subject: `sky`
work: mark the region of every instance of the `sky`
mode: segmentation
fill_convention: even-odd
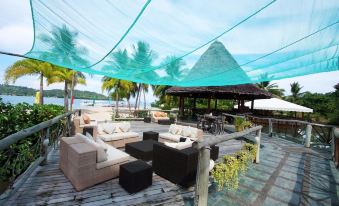
[[[29,4],[29,0],[1,0],[0,9],[0,51],[24,54],[29,51],[32,46],[33,40],[33,30],[32,25],[31,12]],[[306,91],[323,93],[333,91],[333,86],[339,82],[339,71],[322,73],[274,81],[273,82],[277,84],[286,91],[286,95],[290,94],[290,84],[293,82],[299,82],[303,87],[302,92]],[[171,49],[179,50],[180,48],[189,49],[194,48],[195,43],[199,42],[199,38],[194,38],[195,35],[202,33],[205,35],[212,35],[211,31],[219,28],[218,24],[212,25],[202,19],[197,19],[194,15],[189,13],[188,7],[182,7],[181,12],[173,16],[173,18],[179,18],[181,14],[190,19],[190,23],[198,22],[203,25],[195,27],[202,31],[195,34],[189,34],[190,30],[186,29],[190,25],[175,25],[162,28],[170,28],[176,27],[183,32],[181,36],[183,37],[180,41],[176,41],[175,36],[171,35],[168,36],[169,40],[177,43],[170,45],[174,48],[165,47],[169,50],[166,52],[171,52]],[[102,76],[96,75],[92,77],[87,76],[87,86],[80,85],[75,89],[92,91],[101,93],[101,80]],[[3,77],[5,69],[20,58],[3,55],[0,54],[0,84],[4,83]],[[237,44],[232,44],[228,50],[237,54],[248,52],[250,47],[257,47],[257,44],[263,44],[265,39],[253,36],[263,42],[257,42],[249,41],[248,47],[238,47]],[[15,82],[15,85],[25,86],[38,89],[39,85],[38,77],[23,77]],[[154,4],[158,12],[167,13],[171,13],[173,9],[172,6],[176,2],[172,0],[172,4],[160,4],[158,0],[158,5]],[[203,18],[211,20],[219,17],[212,13],[208,15],[205,11]],[[54,84],[47,87],[47,89],[63,89],[63,84]],[[123,44],[128,45],[135,37],[132,35],[142,35],[144,34],[132,33],[130,37]],[[147,101],[153,101],[156,99],[153,95],[151,90],[147,95]],[[268,35],[275,36],[280,32],[277,30],[267,30]],[[228,8],[228,12],[230,16],[238,12],[235,8]],[[254,31],[262,28],[263,25],[251,25],[251,29]],[[150,26],[160,26],[163,21],[153,21]],[[162,34],[157,34],[153,31],[149,31],[154,38],[156,43],[157,37]],[[122,8],[123,12],[133,12],[135,8]],[[154,17],[145,15],[143,21],[149,21]],[[230,41],[236,41],[232,35],[228,36]],[[81,42],[90,48],[91,46],[89,42]],[[239,36],[240,29],[234,35]],[[154,49],[161,52],[161,47]],[[189,37],[190,41],[186,41],[185,37]],[[269,22],[264,23],[269,25]],[[200,5],[193,5],[197,7]],[[264,48],[264,50],[269,48]]]

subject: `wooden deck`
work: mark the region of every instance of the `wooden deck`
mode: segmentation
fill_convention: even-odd
[[[119,185],[118,178],[102,183],[80,192],[75,191],[69,180],[65,177],[59,168],[59,149],[51,151],[48,157],[48,164],[44,166],[39,166],[21,187],[16,194],[9,199],[5,205],[113,205],[184,205],[184,199],[192,199],[194,194],[194,188],[184,189],[154,174],[152,186],[136,194],[129,194]],[[151,131],[164,132],[168,131],[169,126],[154,124],[148,124],[141,122],[132,122],[133,131],[139,132],[141,136],[143,131]],[[230,152],[240,148],[240,141],[235,140],[228,143]],[[228,149],[223,148],[223,152]]]

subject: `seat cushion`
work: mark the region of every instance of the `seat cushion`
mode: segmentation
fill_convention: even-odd
[[[109,145],[107,145],[108,149],[107,150],[107,160],[103,162],[97,163],[96,166],[97,169],[101,169],[102,168],[111,166],[117,164],[123,163],[129,160],[130,156],[126,153]]]
[[[100,134],[99,137],[104,141],[109,141],[120,140],[125,138],[123,134],[125,133],[114,133],[112,134]]]
[[[169,133],[163,133],[159,134],[159,137],[170,140],[175,142],[179,142],[180,141],[180,137],[182,137],[181,135],[177,135]]]
[[[192,147],[192,143],[194,142],[191,141],[187,141],[185,142],[181,142],[177,143],[176,148],[177,149],[181,150],[184,149],[191,147]]]
[[[139,137],[139,134],[138,133],[129,131],[130,132],[126,132],[122,133],[124,138],[128,138]]]

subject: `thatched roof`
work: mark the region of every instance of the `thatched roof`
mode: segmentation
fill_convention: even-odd
[[[236,61],[232,56],[227,50],[221,42],[217,41],[212,43],[208,49],[204,52],[197,62],[192,68],[189,73],[188,77],[193,79],[196,77],[204,75],[207,69],[213,69],[216,73],[223,72],[230,70],[231,71],[226,73],[225,78],[231,78],[235,80],[240,79],[248,79],[247,75],[241,68]],[[265,91],[260,89],[256,86],[252,84],[241,84],[243,85],[219,86],[190,87],[172,87],[166,90],[166,93],[170,95],[203,98],[210,98],[208,97],[223,99],[235,99],[239,98],[244,99],[257,99],[270,98],[271,94]]]
[[[196,97],[199,98],[207,98],[212,97],[210,98],[227,99],[249,99],[247,100],[256,99],[260,99],[271,98],[271,94],[267,91],[263,90],[252,84],[242,84],[244,85],[221,86],[196,87],[172,87],[166,90],[166,94],[176,96]]]
[[[207,77],[211,74],[211,69],[216,74],[222,74],[226,78],[232,78],[232,81],[236,82],[237,81],[245,82],[249,82],[249,78],[245,72],[241,68],[234,58],[221,42],[215,40],[209,47],[201,56],[193,67],[192,67],[187,76],[187,80],[198,79],[202,79],[200,78]]]

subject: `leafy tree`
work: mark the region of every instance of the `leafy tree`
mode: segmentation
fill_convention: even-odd
[[[17,61],[14,64],[7,68],[6,72],[5,73],[5,82],[7,83],[11,82],[15,83],[16,80],[21,77],[26,76],[38,75],[40,79],[40,104],[43,104],[43,93],[44,77],[46,78],[50,78],[54,67],[56,67],[51,64],[46,62],[42,62],[37,60],[28,59],[25,59]]]
[[[333,95],[335,100],[334,101],[334,109],[332,113],[330,115],[330,123],[333,124],[339,125],[339,82],[338,84],[334,86],[335,90],[334,95]]]
[[[49,35],[45,34],[40,35],[39,38],[50,47],[49,51],[43,54],[46,57],[53,62],[53,61],[62,62],[66,65],[70,65],[81,66],[85,67],[89,64],[85,57],[88,52],[85,47],[79,46],[78,39],[78,32],[72,31],[65,25],[61,27],[54,27]],[[76,72],[72,72],[68,73],[68,69],[63,71],[58,71],[57,74],[61,76],[58,77],[59,80],[63,80],[65,84],[64,103],[66,111],[68,111],[68,85],[70,84],[71,93],[73,93],[75,83],[78,82],[78,83],[85,79],[83,74]],[[69,75],[67,74],[72,74],[71,81],[69,81]],[[77,80],[78,76],[82,78],[81,81]]]

